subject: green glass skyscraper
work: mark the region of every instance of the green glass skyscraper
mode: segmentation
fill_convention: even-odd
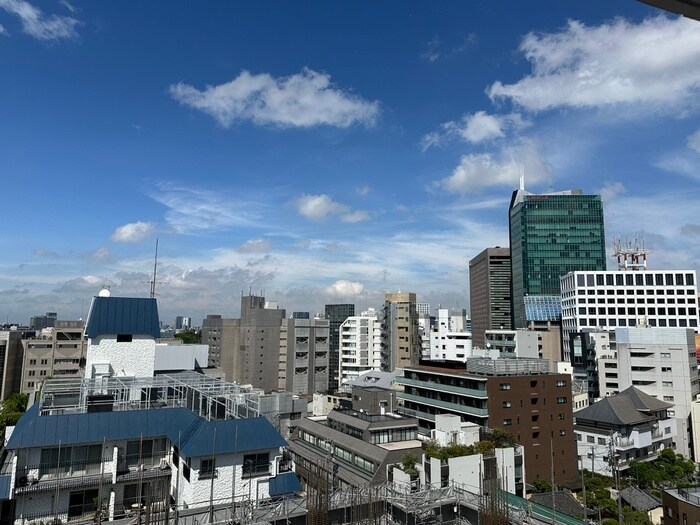
[[[584,195],[579,189],[536,195],[525,191],[521,181],[521,187],[513,193],[509,210],[509,221],[512,274],[512,304],[513,328],[527,327],[523,297],[530,295],[560,295],[560,276],[574,270],[606,270],[606,259],[603,211],[601,197],[597,195]]]

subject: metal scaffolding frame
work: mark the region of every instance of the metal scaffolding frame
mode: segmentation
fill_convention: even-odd
[[[260,415],[260,398],[263,392],[259,390],[227,382],[191,371],[151,377],[105,377],[89,379],[53,379],[45,381],[41,393],[39,405],[40,414],[45,415],[71,414],[105,410],[110,411],[141,410],[155,408],[183,407],[208,420],[214,420],[256,417]]]

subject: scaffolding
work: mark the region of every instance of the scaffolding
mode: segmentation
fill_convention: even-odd
[[[260,403],[261,391],[190,371],[152,377],[105,377],[89,379],[52,379],[45,382],[42,389],[39,404],[40,415],[53,415],[108,411],[140,410],[158,408],[183,407],[208,420],[215,420],[256,417],[260,415]]]

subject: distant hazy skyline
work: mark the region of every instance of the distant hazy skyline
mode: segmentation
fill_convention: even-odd
[[[652,268],[697,268],[700,251],[700,23],[667,14],[632,0],[617,2],[504,1],[488,2],[141,2],[0,0],[0,152],[3,192],[0,274],[0,319],[19,323],[51,310],[64,319],[86,315],[91,298],[105,284],[118,296],[147,296],[156,237],[160,244],[158,304],[165,323],[187,314],[198,325],[206,314],[238,315],[240,292],[261,291],[289,311],[322,311],[325,303],[352,302],[360,310],[381,304],[385,291],[415,291],[420,302],[468,308],[468,261],[487,246],[508,246],[507,206],[524,168],[527,189],[536,192],[574,188],[603,195],[608,241],[644,232]]]

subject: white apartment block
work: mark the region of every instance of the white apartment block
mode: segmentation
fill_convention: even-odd
[[[357,316],[348,317],[340,326],[340,352],[339,375],[339,387],[348,386],[349,382],[359,377],[363,372],[371,370],[381,370],[381,354],[382,334],[381,323],[378,317],[378,313],[372,307]]]
[[[561,277],[563,347],[564,361],[570,361],[570,334],[587,329],[611,330],[620,327],[631,327],[642,326],[698,329],[699,324],[697,298],[696,272],[692,270],[675,270],[649,271],[581,271],[571,272]]]
[[[497,357],[540,358],[539,351],[539,332],[519,329],[520,330],[485,330],[485,336],[486,348],[489,352],[493,351],[498,352]]]
[[[438,314],[435,326],[430,333],[430,360],[436,360],[459,361],[466,363],[466,359],[472,356],[472,340],[470,332],[462,331],[453,331],[451,327],[455,325],[451,322],[451,317],[448,309],[438,309]]]
[[[658,399],[675,405],[668,410],[668,416],[676,419],[677,427],[676,450],[686,457],[690,457],[691,441],[688,419],[691,412],[691,404],[700,391],[700,379],[698,375],[695,348],[695,337],[692,329],[650,328],[619,328],[615,330],[616,352],[611,351],[598,359],[599,388],[601,397],[614,395],[632,386]],[[694,451],[697,458],[699,451]]]

